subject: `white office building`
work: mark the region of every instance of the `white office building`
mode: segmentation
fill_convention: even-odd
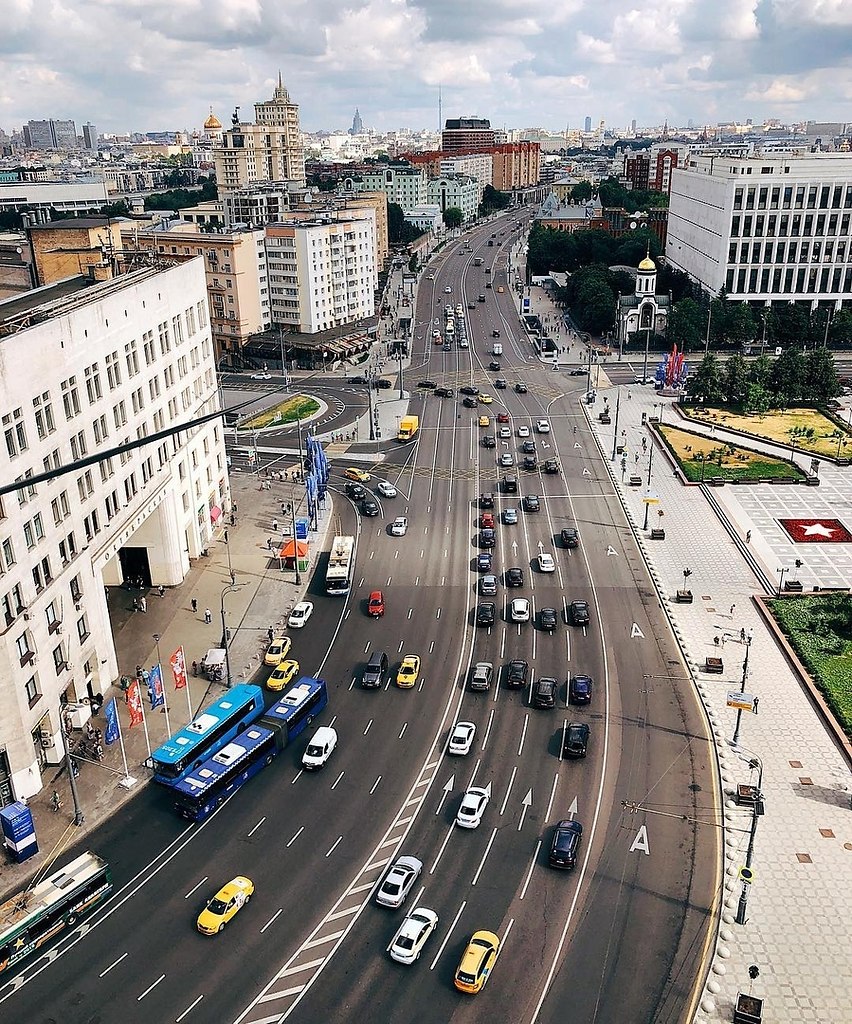
[[[443,158],[440,162],[440,175],[465,175],[475,178],[479,183],[482,191],[486,185],[493,185],[493,157],[489,152],[479,154],[466,154]]]
[[[219,409],[203,260],[194,259],[171,266],[149,267],[96,285],[84,278],[70,279],[0,303],[0,341],[4,370],[0,380],[2,482],[8,484],[78,464],[89,457],[186,423],[185,430],[0,496],[0,803],[30,797],[41,789],[63,756],[60,717],[80,729],[90,712],[86,701],[104,693],[120,675],[105,588],[140,577],[146,585],[179,585],[194,559],[206,548],[229,495],[221,420],[202,420]]]
[[[474,219],[477,215],[482,192],[482,187],[476,179],[466,175],[457,174],[443,176],[428,181],[428,202],[439,206],[442,212],[452,208],[457,208],[462,211],[464,223]]]
[[[375,172],[363,173],[358,177],[344,179],[343,188],[348,191],[382,191],[386,193],[388,203],[395,203],[405,210],[428,203],[428,184],[425,172],[417,167],[393,165],[381,165]]]
[[[799,302],[836,308],[852,304],[852,154],[795,154],[760,153],[751,156],[691,155],[686,168],[673,169],[666,250],[669,264],[689,274],[714,296],[724,285],[731,299],[757,304]]]

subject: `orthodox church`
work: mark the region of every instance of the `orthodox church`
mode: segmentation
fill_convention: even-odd
[[[633,295],[618,295],[617,339],[623,352],[632,335],[637,333],[650,330],[651,334],[665,334],[666,330],[671,299],[668,294],[656,295],[657,267],[647,252],[645,257],[639,264],[636,275],[635,291]]]

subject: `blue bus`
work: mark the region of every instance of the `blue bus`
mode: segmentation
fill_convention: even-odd
[[[260,723],[270,729],[280,729],[284,734],[280,740],[282,748],[309,725],[315,717],[328,703],[327,685],[324,680],[303,676],[283,694],[280,700],[269,708]]]
[[[260,687],[249,684],[238,684],[207,707],[194,719],[153,752],[145,764],[154,770],[154,781],[171,786],[212,755],[263,714],[264,708],[263,692]]]
[[[224,800],[265,767],[272,763],[279,750],[279,738],[276,732],[255,723],[248,726],[240,735],[173,785],[174,805],[179,814],[192,821],[200,822],[206,819]]]

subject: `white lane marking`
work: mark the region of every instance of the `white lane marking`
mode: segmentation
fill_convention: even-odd
[[[429,650],[429,654],[433,653],[435,645],[435,641],[434,640],[430,643]]]
[[[484,751],[486,748],[489,736],[493,721],[494,715],[494,709],[490,710],[488,721],[482,743],[481,749]]]
[[[295,776],[291,781],[291,784],[295,784],[301,776],[304,770],[300,769]]]
[[[283,912],[283,908],[279,908],[273,916],[260,930],[262,935],[277,919]]]
[[[326,859],[331,855],[342,840],[343,836],[341,834],[332,846],[325,855]]]
[[[301,834],[303,832],[305,827],[302,825],[286,844],[286,848],[289,848],[296,840]]]
[[[161,974],[159,978],[155,981],[144,991],[137,997],[137,1002],[145,998],[166,976],[165,974]]]
[[[537,859],[542,845],[542,841],[538,840],[525,880],[519,895],[519,899],[523,900],[526,894]]]
[[[368,722],[364,730],[363,735],[366,735],[370,729],[373,723],[373,719],[371,718]]]
[[[550,818],[550,817],[559,779],[558,772],[554,777],[550,798],[544,820],[545,825]]]
[[[345,771],[341,771],[337,778],[331,786],[331,790],[334,790],[344,775]]]
[[[430,870],[428,874],[433,874],[442,856],[447,844],[455,829],[455,824],[452,824],[450,827]]]
[[[373,785],[369,791],[369,795],[372,795],[382,779],[380,774],[376,779]]]
[[[413,612],[413,608],[409,608],[407,618],[410,620],[412,616]]]
[[[450,937],[464,910],[467,900],[462,902],[450,926],[446,935],[437,952],[435,957],[430,966],[430,971],[434,969],[444,950]]]
[[[312,969],[323,963],[323,958],[317,959],[293,966],[281,972],[279,976],[282,977],[290,976],[303,971]]]
[[[436,612],[436,619],[440,619],[441,615],[441,608],[439,607]]]
[[[336,931],[322,936],[308,942],[303,945],[302,949],[313,948],[334,941],[344,934],[343,931]]]
[[[500,809],[499,813],[501,817],[505,810],[514,781],[517,771],[517,766],[513,766],[511,775],[504,799]]]
[[[108,973],[116,966],[120,963],[129,955],[126,951],[98,975],[101,979]]]
[[[518,756],[521,756],[522,752],[527,729],[529,718],[529,713],[525,714],[523,729],[521,737],[519,744],[518,751]]]
[[[263,816],[257,823],[249,832],[247,836],[249,838],[251,838],[257,830],[263,825],[266,820],[266,816]]]
[[[402,739],[407,729],[407,723],[408,722],[404,723],[400,732],[398,736],[398,739]]]
[[[201,886],[207,882],[209,876],[205,876],[190,890],[185,894],[184,899],[187,899],[195,893]]]
[[[180,1024],[183,1020],[198,1004],[204,997],[203,992],[187,1007],[185,1011],[176,1018],[176,1024]]]
[[[492,834],[488,842],[484,853],[478,868],[471,883],[472,887],[476,885],[485,863],[487,857],[498,831],[497,827],[494,827]]]

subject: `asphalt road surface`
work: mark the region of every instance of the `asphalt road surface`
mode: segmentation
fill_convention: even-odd
[[[418,400],[421,423],[417,444],[397,448],[380,474],[400,487],[399,497],[382,502],[382,517],[363,520],[342,495],[336,502],[342,530],[358,536],[357,573],[348,599],[323,595],[322,562],[310,590],[317,609],[305,630],[293,632],[293,653],[305,671],[327,679],[330,699],[321,721],[335,724],[341,743],[328,765],[314,776],[299,771],[306,734],[201,826],[186,826],[173,814],[163,791],[149,787],[87,842],[113,865],[117,890],[104,910],[0,985],[3,1019],[17,1024],[123,1022],[330,1021],[678,1021],[684,1019],[702,963],[718,879],[717,813],[711,746],[669,630],[577,404],[585,380],[538,368],[518,334],[515,299],[505,286],[505,249],[513,216],[471,234],[472,251],[447,256],[420,289],[415,350],[423,359],[407,373],[407,388],[424,375],[454,386],[473,380],[495,403],[475,410],[429,394]],[[498,455],[518,451],[518,427],[547,416],[552,432],[535,434],[539,458],[558,457],[558,476],[518,470],[520,494],[498,494],[496,513],[537,493],[542,509],[497,528],[498,620],[492,628],[475,627],[479,492],[498,491]],[[431,312],[443,306],[448,285],[455,302],[482,292],[484,269],[471,266],[477,252],[494,268],[487,302],[468,312],[471,349],[444,352],[429,344]],[[467,940],[476,929],[494,930],[504,940],[488,984],[476,998],[455,992],[452,977]],[[256,895],[218,937],[206,938],[194,929],[205,899],[238,872],[254,879]],[[418,963],[408,968],[391,962],[385,949],[407,909],[434,908],[440,923]],[[376,647],[387,651],[393,673],[407,652],[422,656],[421,678],[412,690],[359,688],[361,670]],[[397,854],[418,856],[425,867],[403,910],[378,908],[370,897]],[[507,690],[501,667],[513,656],[528,660],[534,678],[549,674],[560,682],[556,710],[530,708],[527,692]],[[562,873],[546,866],[553,823],[573,815],[584,827],[577,869]],[[477,830],[453,825],[463,791],[471,782],[490,787],[491,799]],[[586,721],[592,729],[587,759],[559,760],[561,730],[567,721]],[[527,394],[495,390],[487,366],[493,328],[502,330],[504,377],[530,386]],[[460,718],[477,724],[476,743],[467,758],[449,758],[443,751],[452,723]],[[507,411],[512,436],[492,450],[481,447],[478,417]],[[577,671],[594,676],[592,705],[566,708],[566,680]],[[487,694],[466,689],[471,664],[491,660],[500,679]],[[508,623],[506,602],[517,595],[531,600],[533,622]],[[387,614],[375,622],[365,615],[366,597],[377,587],[385,591]],[[590,602],[589,627],[569,625],[566,605],[577,598]],[[538,611],[547,605],[559,610],[559,624],[552,636],[538,628]],[[566,524],[579,527],[581,547],[567,551],[557,539]],[[513,564],[525,570],[523,588],[505,588],[502,574]],[[406,537],[391,538],[386,525],[401,513],[410,519]],[[534,568],[540,549],[554,554],[556,571],[545,575]]]

